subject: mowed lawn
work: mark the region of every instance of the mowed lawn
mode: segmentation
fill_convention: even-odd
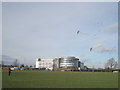
[[[2,82],[3,88],[118,88],[118,73],[106,72],[70,72],[54,71],[34,71],[30,70],[22,71],[12,71],[12,73],[10,77],[9,78],[7,70],[3,70],[2,78]]]

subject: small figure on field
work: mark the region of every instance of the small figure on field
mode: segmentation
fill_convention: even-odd
[[[9,67],[8,66],[8,71],[10,77],[11,72],[11,68]]]

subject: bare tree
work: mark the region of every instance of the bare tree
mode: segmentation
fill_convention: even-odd
[[[109,58],[106,64],[105,63],[105,68],[107,68],[111,69],[116,68],[117,64],[117,63],[114,58],[110,58],[110,60]]]
[[[114,69],[118,68],[118,64],[116,60],[114,67],[113,66]]]

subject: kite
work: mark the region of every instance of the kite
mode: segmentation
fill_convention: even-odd
[[[77,31],[77,33],[78,35],[80,31]]]
[[[92,51],[92,48],[90,48],[90,51]]]

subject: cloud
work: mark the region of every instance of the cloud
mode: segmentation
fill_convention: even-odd
[[[94,50],[98,48],[101,48],[103,45],[103,43],[98,43],[91,48]]]
[[[96,44],[92,47],[92,50],[98,53],[106,53],[104,52],[111,53],[112,53],[116,50],[114,48],[108,47],[106,45],[106,41],[101,41],[103,42],[100,42]]]
[[[106,52],[111,53],[115,51],[115,49],[113,48],[106,48],[102,47],[98,49],[97,52],[102,53]]]
[[[118,23],[113,23],[115,24],[112,24],[106,27],[101,31],[108,34],[117,34],[118,32]]]
[[[9,56],[5,55],[0,55],[2,58],[2,60],[15,60],[15,59]]]
[[[3,64],[12,65],[15,60],[16,59],[7,55],[0,55],[1,58],[2,56],[2,61],[5,63]]]

